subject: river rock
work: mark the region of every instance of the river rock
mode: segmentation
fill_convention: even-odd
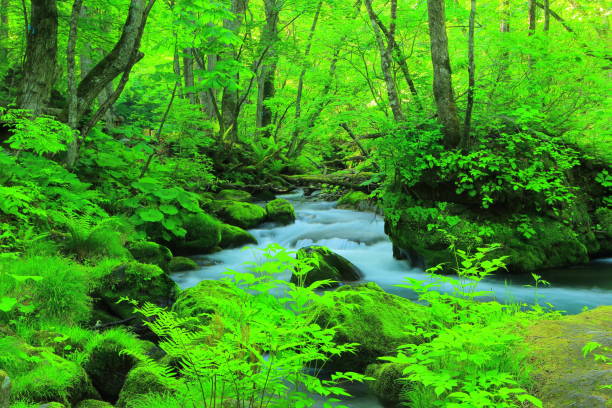
[[[337,327],[335,342],[340,344],[353,343],[359,343],[355,354],[346,353],[338,357],[333,358],[326,367],[332,370],[343,371],[363,372],[369,364],[376,363],[378,358],[384,356],[395,355],[397,347],[404,344],[414,343],[418,340],[405,333],[405,326],[429,319],[428,308],[401,297],[387,293],[376,284],[371,282],[353,286],[343,286],[333,291],[326,292],[320,299],[321,305],[319,309],[321,327]]]
[[[246,245],[253,244],[257,244],[257,239],[249,232],[239,227],[227,224],[223,224],[221,227],[221,240],[220,247],[225,249],[232,248],[240,247]]]
[[[349,209],[361,211],[366,211],[371,210],[373,206],[369,197],[369,195],[361,191],[351,191],[340,198],[337,203],[337,208],[344,209]]]
[[[241,298],[241,292],[226,281],[208,280],[203,280],[194,287],[185,290],[181,294],[171,309],[181,316],[188,317],[201,316],[204,322],[209,322],[209,315],[216,313],[221,313],[223,307],[226,307],[233,302],[239,302]]]
[[[0,369],[0,408],[9,408],[10,404],[10,396],[12,384],[10,378],[6,372]]]
[[[198,255],[212,252],[216,249],[221,241],[221,223],[213,217],[204,213],[198,213],[187,216],[184,222],[184,227],[186,231],[186,235],[182,238],[177,238],[168,244],[176,254],[185,255]]]
[[[373,394],[386,403],[398,405],[401,401],[401,396],[407,387],[406,381],[400,380],[406,376],[402,371],[406,368],[406,364],[390,363],[382,363],[378,364],[369,364],[364,374],[375,379],[367,382],[368,387]]]
[[[288,200],[284,199],[276,199],[267,203],[265,208],[267,215],[267,220],[271,222],[280,223],[278,224],[286,225],[290,224],[294,222],[296,218],[294,209],[292,205]]]
[[[120,298],[125,297],[138,302],[141,306],[144,302],[150,302],[162,306],[167,306],[173,303],[179,291],[178,287],[162,269],[155,265],[132,262],[128,262],[113,268],[109,273],[102,277],[95,295],[108,309],[121,318],[126,319],[133,316],[133,305],[127,302],[116,303]]]
[[[136,366],[129,372],[119,395],[119,398],[116,404],[117,408],[126,408],[130,406],[130,402],[133,402],[140,397],[150,393],[163,394],[168,394],[172,392],[172,390],[154,371],[149,368],[141,366]]]
[[[309,263],[313,268],[303,276],[299,272],[293,274],[291,278],[291,282],[298,283],[308,286],[317,281],[324,280],[330,280],[335,281],[327,286],[338,286],[339,282],[351,282],[360,280],[362,275],[358,267],[345,258],[333,252],[327,248],[318,246],[312,246],[299,249],[297,253],[297,259]]]
[[[198,264],[194,260],[190,258],[178,256],[172,258],[169,264],[169,272],[177,272],[190,271],[194,270],[198,268]]]
[[[245,202],[252,202],[252,195],[248,192],[240,190],[232,189],[226,189],[220,191],[215,198],[217,200],[227,200]]]
[[[244,202],[225,200],[217,200],[210,203],[207,208],[225,223],[239,227],[244,229],[248,229],[256,227],[264,221],[266,217],[266,213],[265,209],[257,205]]]
[[[166,247],[155,242],[143,241],[131,243],[128,248],[134,259],[141,263],[151,264],[159,266],[163,271],[168,271],[169,263],[172,258],[172,252]]]
[[[113,405],[105,401],[98,400],[92,399],[88,399],[82,401],[77,404],[75,408],[113,408]]]
[[[612,369],[609,364],[594,359],[592,355],[583,357],[582,348],[589,342],[598,342],[604,347],[612,348],[612,306],[603,306],[577,315],[563,317],[556,320],[545,320],[537,322],[528,329],[526,339],[530,353],[530,363],[534,368],[531,374],[536,388],[536,394],[543,402],[545,407],[566,408],[584,407],[595,408],[609,408],[612,404],[612,390],[601,388],[612,383]],[[594,352],[612,357],[609,349]]]

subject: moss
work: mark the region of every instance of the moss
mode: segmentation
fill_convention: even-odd
[[[134,258],[139,262],[149,264],[158,265],[163,271],[168,271],[169,262],[172,258],[172,254],[169,248],[154,242],[140,241],[131,244],[128,249]]]
[[[239,247],[250,244],[257,244],[256,238],[250,233],[239,227],[227,224],[223,224],[221,228],[221,235],[222,237],[220,245],[223,248],[232,248]]]
[[[185,219],[184,226],[187,232],[184,238],[173,241],[170,245],[177,253],[184,255],[192,255],[208,253],[214,250],[219,244],[221,240],[221,223],[213,217],[205,213],[191,214]]]
[[[594,214],[595,222],[597,223],[596,228],[596,236],[601,245],[600,252],[596,255],[603,256],[610,256],[612,253],[612,208],[603,207],[596,210]]]
[[[138,398],[150,393],[159,394],[168,394],[172,393],[172,390],[164,380],[153,371],[147,367],[137,366],[130,371],[121,390],[116,406],[120,408],[128,408],[132,405],[131,402],[135,402]]]
[[[96,337],[87,347],[86,353],[87,357],[83,366],[90,378],[94,386],[105,401],[116,402],[128,372],[134,367],[137,362],[134,357],[123,353],[124,350],[139,351],[143,352],[148,348],[148,344],[139,340],[132,334],[121,329],[113,329],[105,332]]]
[[[211,203],[210,207],[214,214],[227,224],[233,225],[245,229],[254,228],[264,221],[266,217],[266,213],[265,209],[254,204],[235,201],[223,200],[218,200]]]
[[[109,403],[104,401],[91,399],[86,399],[88,400],[84,400],[77,404],[75,408],[113,408],[113,405]]]
[[[193,260],[186,257],[182,257],[173,257],[170,262],[168,268],[170,272],[176,272],[189,271],[194,270],[198,268],[198,264]]]
[[[179,297],[173,306],[172,310],[182,316],[196,316],[204,314],[210,314],[219,312],[230,301],[238,302],[241,298],[242,292],[226,281],[222,281],[204,280],[197,285],[184,291]]]
[[[401,395],[406,388],[406,382],[399,380],[404,377],[403,371],[406,365],[394,363],[385,363],[383,364],[372,364],[367,367],[365,373],[366,375],[375,379],[374,381],[369,381],[367,384],[371,392],[383,401],[388,403],[399,404]]]
[[[339,344],[354,343],[359,343],[355,354],[344,354],[339,358],[334,358],[329,364],[330,369],[342,371],[350,371],[363,372],[368,365],[376,362],[379,357],[395,354],[397,347],[404,344],[413,343],[417,340],[405,333],[405,327],[409,324],[427,319],[429,315],[427,308],[404,298],[384,292],[377,284],[372,283],[353,286],[344,286],[334,291],[328,292],[320,299],[320,322],[322,326],[337,326],[336,340]]]
[[[9,406],[10,396],[12,384],[11,385],[11,380],[6,371],[0,370],[0,407],[4,408]]]
[[[333,252],[327,248],[318,246],[312,246],[298,250],[296,259],[307,262],[313,267],[307,273],[305,277],[299,276],[299,274],[293,274],[290,280],[294,283],[300,282],[307,286],[317,281],[324,280],[331,280],[336,281],[326,286],[338,286],[338,282],[347,281],[358,281],[361,277],[361,273],[357,267],[345,258]]]
[[[337,207],[343,209],[368,210],[371,206],[369,197],[366,193],[359,191],[351,191],[340,198],[337,203]]]
[[[126,302],[117,303],[119,298],[126,297],[139,303],[150,302],[162,306],[168,306],[175,300],[179,290],[177,286],[163,270],[157,266],[149,264],[143,264],[136,262],[129,262],[118,266],[105,276],[101,280],[97,295],[108,308],[119,317],[126,318],[133,316],[133,306]]]
[[[267,203],[265,208],[267,215],[267,220],[273,222],[279,223],[285,225],[289,224],[294,223],[296,218],[294,209],[292,205],[288,200],[282,199],[276,199]]]
[[[546,320],[537,322],[527,330],[526,342],[530,351],[530,364],[533,368],[531,375],[536,385],[536,395],[541,398],[545,406],[560,408],[581,407],[608,408],[612,402],[612,392],[600,387],[611,382],[610,368],[603,362],[594,360],[593,356],[583,357],[582,349],[589,341],[597,342],[606,347],[612,347],[612,306],[604,306],[577,315],[567,316],[557,320]]]
[[[246,202],[252,202],[252,195],[248,192],[240,190],[230,189],[226,189],[221,191],[214,197],[218,200],[226,200]]]

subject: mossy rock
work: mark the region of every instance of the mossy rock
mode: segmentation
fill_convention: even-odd
[[[230,304],[239,302],[242,297],[242,292],[227,281],[207,280],[199,282],[196,286],[183,291],[171,309],[181,316],[189,317],[198,316],[202,315],[204,321],[209,321],[208,315],[218,313],[222,314],[225,308]]]
[[[198,265],[193,259],[185,257],[178,256],[172,258],[169,264],[169,272],[176,272],[191,271],[197,269]]]
[[[265,209],[257,205],[243,202],[224,200],[218,200],[211,203],[209,207],[214,214],[225,223],[245,229],[255,228],[264,221],[266,217],[266,213]]]
[[[337,208],[344,209],[350,209],[362,211],[366,211],[371,209],[372,207],[371,201],[368,194],[361,191],[351,191],[340,198],[337,203]]]
[[[595,255],[602,256],[612,256],[612,208],[603,207],[596,210],[594,214],[595,222],[597,223],[596,230],[596,234],[599,238],[598,240],[601,244],[600,251]]]
[[[402,373],[406,367],[406,364],[390,363],[384,363],[380,364],[369,364],[364,374],[375,379],[374,381],[368,381],[367,384],[371,392],[384,402],[391,404],[399,404],[401,400],[401,396],[406,388],[406,382],[401,379],[407,376]]]
[[[0,370],[0,408],[4,408],[9,407],[10,403],[10,397],[12,385],[10,377],[6,371]]]
[[[119,408],[130,408],[132,403],[137,401],[140,398],[148,394],[171,394],[172,390],[167,383],[149,368],[142,366],[136,366],[128,374],[116,405]]]
[[[172,258],[172,253],[169,248],[154,242],[146,241],[139,241],[131,244],[128,248],[134,259],[141,263],[157,265],[164,271],[168,271],[169,262]]]
[[[178,254],[185,255],[193,255],[209,253],[215,250],[221,241],[221,223],[213,217],[204,213],[196,213],[185,218],[184,227],[187,231],[184,238],[175,240],[169,244],[174,251]]]
[[[284,199],[276,199],[267,203],[265,208],[267,215],[267,221],[278,223],[283,225],[287,225],[295,222],[296,217],[295,215],[295,211],[292,204],[288,200]]]
[[[301,283],[306,286],[308,286],[317,281],[324,280],[330,280],[335,281],[326,286],[338,286],[339,282],[353,282],[361,279],[362,275],[358,267],[345,258],[333,252],[327,248],[318,246],[313,246],[299,249],[297,253],[297,259],[309,263],[313,268],[303,276],[298,273],[294,273],[291,278],[291,282],[296,283]]]
[[[220,247],[225,249],[230,248],[243,247],[241,246],[252,244],[257,244],[256,238],[249,232],[239,227],[227,224],[223,224],[221,227],[221,238]]]
[[[85,370],[75,362],[63,358],[51,352],[48,348],[40,347],[33,347],[24,343],[20,339],[15,339],[15,351],[20,353],[15,370],[7,369],[12,382],[12,399],[17,400],[25,400],[36,403],[43,403],[56,402],[70,406],[83,399],[100,397],[98,393],[94,388]]]
[[[343,371],[364,372],[365,368],[370,364],[376,363],[378,358],[384,356],[395,355],[398,346],[417,342],[417,339],[405,333],[407,325],[428,320],[430,315],[428,308],[401,297],[384,292],[376,283],[370,283],[352,286],[343,286],[333,291],[327,292],[320,298],[321,305],[319,309],[321,327],[337,326],[336,342],[340,344],[353,343],[359,343],[355,354],[346,353],[339,357],[334,358],[328,363],[328,367],[333,370]]]
[[[37,406],[37,408],[68,408],[63,403],[55,402],[48,402],[50,403],[45,403]]]
[[[595,360],[592,355],[584,357],[581,350],[588,342],[596,342],[605,347],[612,348],[612,306],[603,306],[577,315],[563,317],[559,319],[538,321],[527,330],[526,341],[530,355],[530,365],[533,369],[531,373],[536,389],[536,394],[543,402],[545,407],[565,408],[578,407],[609,408],[612,404],[612,390],[601,388],[607,384],[612,384],[612,369],[604,362]],[[598,350],[595,354],[607,354],[607,358],[612,358],[612,353]]]
[[[145,342],[141,342],[129,333],[118,330],[114,330],[103,333],[87,350],[87,359],[83,367],[88,374],[94,387],[98,390],[103,400],[115,403],[124,384],[128,372],[136,365],[137,361],[134,357],[123,353],[124,350],[132,350],[137,349],[144,351],[147,347]]]
[[[150,302],[162,306],[167,306],[173,303],[179,291],[178,287],[162,269],[155,265],[131,262],[120,265],[112,269],[112,271],[102,278],[96,295],[104,304],[110,310],[116,315],[125,319],[133,316],[133,305],[127,302],[116,303],[120,298],[125,297],[138,302],[141,306],[144,302]]]
[[[386,230],[396,247],[408,254],[413,261],[427,267],[431,267],[444,263],[451,267],[455,266],[455,257],[449,249],[451,242],[449,234],[456,237],[455,245],[457,249],[467,250],[498,242],[502,248],[489,254],[495,257],[507,256],[506,262],[509,271],[520,273],[532,272],[547,268],[555,268],[589,262],[589,251],[583,237],[570,227],[557,220],[548,217],[524,215],[525,224],[533,230],[529,239],[525,236],[516,222],[500,218],[495,221],[486,221],[465,209],[456,214],[446,214],[434,207],[413,206],[401,210],[399,220],[395,225],[387,221]],[[444,230],[431,230],[428,226],[440,219],[449,221],[442,226]],[[483,229],[489,232],[485,238],[482,233]]]
[[[75,408],[113,408],[113,405],[105,401],[90,399],[86,400],[84,400],[78,403]]]
[[[215,196],[216,200],[227,200],[245,202],[252,202],[252,195],[248,192],[240,190],[232,189],[226,189],[221,191]]]

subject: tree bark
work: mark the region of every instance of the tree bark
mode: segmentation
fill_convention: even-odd
[[[19,107],[31,110],[35,116],[42,114],[50,99],[51,94],[57,75],[57,46],[58,16],[56,0],[31,0],[31,13],[29,21],[23,78],[21,86],[21,92],[17,102]]]
[[[194,68],[194,58],[195,50],[192,48],[185,48],[183,52],[184,53],[183,62],[183,71],[185,90],[185,97],[189,100],[190,104],[195,105],[198,103],[196,94],[193,88],[195,84],[193,66]]]
[[[529,0],[529,9],[528,13],[529,15],[528,36],[532,36],[535,32],[536,28],[536,5],[535,0]]]
[[[67,77],[68,99],[68,124],[73,131],[74,139],[71,143],[68,150],[66,161],[68,168],[72,168],[76,162],[78,145],[77,139],[78,135],[76,130],[78,126],[78,109],[77,86],[75,52],[78,33],[78,24],[82,9],[83,0],[75,0],[73,4],[71,16],[67,48]]]
[[[464,125],[464,142],[469,145],[470,138],[472,114],[474,102],[475,74],[475,61],[474,48],[475,26],[476,4],[476,0],[471,0],[470,5],[469,27],[468,40],[468,71],[469,81],[467,95],[467,102]]]
[[[8,14],[9,6],[9,0],[1,0],[0,3],[0,60],[7,60],[9,52],[9,12]]]
[[[549,0],[543,0],[544,4],[544,31],[548,33],[550,26],[550,7]]]
[[[392,72],[392,66],[391,48],[385,46],[380,30],[376,22],[377,17],[372,7],[372,0],[365,0],[364,2],[369,16],[372,28],[374,32],[375,39],[378,46],[381,57],[381,67],[385,81],[389,102],[394,118],[398,123],[404,121],[404,116],[401,107],[401,103],[394,78]]]
[[[257,128],[266,128],[265,133],[269,136],[269,131],[268,127],[272,122],[272,110],[265,104],[266,100],[273,98],[276,92],[275,85],[275,75],[278,59],[278,54],[274,45],[278,42],[278,26],[280,7],[279,2],[275,0],[265,0],[264,5],[266,17],[266,23],[262,35],[263,48],[267,48],[268,57],[266,62],[262,67],[259,80],[257,107]]]
[[[448,40],[446,30],[445,17],[444,0],[428,0],[428,18],[434,79],[433,84],[433,91],[437,108],[437,116],[443,127],[445,145],[450,148],[457,147],[461,141],[460,128],[452,85],[452,77],[448,47]]]
[[[510,15],[510,0],[501,0],[501,5],[502,9],[500,23],[500,32],[505,33],[510,32],[510,27],[509,23]]]
[[[120,38],[115,45],[112,51],[105,56],[86,76],[80,83],[77,92],[79,104],[78,108],[79,118],[90,107],[94,99],[103,91],[105,87],[121,74],[132,68],[134,64],[144,56],[139,50],[141,39],[147,20],[149,13],[156,0],[131,0],[126,21],[123,27],[122,33]]]

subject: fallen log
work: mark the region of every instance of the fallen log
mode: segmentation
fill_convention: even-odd
[[[373,190],[378,186],[377,183],[371,183],[367,185],[362,185],[372,178],[377,173],[367,172],[362,172],[360,173],[344,173],[322,174],[298,175],[282,175],[283,178],[290,182],[301,186],[316,185],[321,185],[325,184],[338,186],[366,192],[369,192]]]

